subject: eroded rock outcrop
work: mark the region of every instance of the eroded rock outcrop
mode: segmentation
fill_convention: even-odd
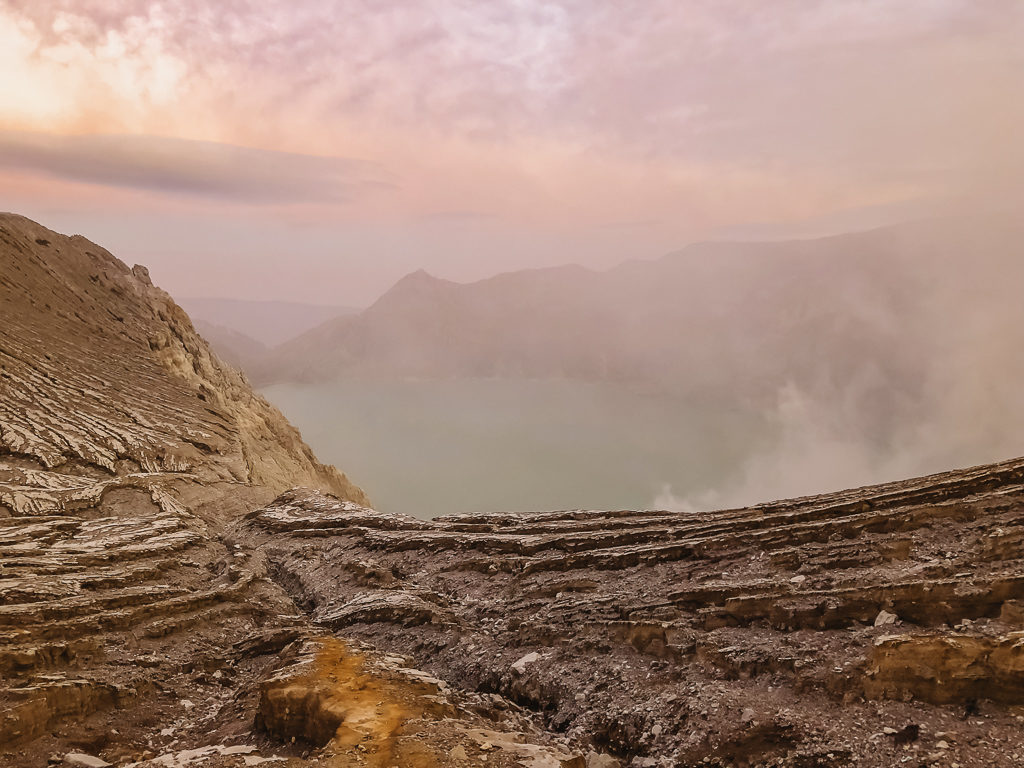
[[[144,267],[129,268],[102,248],[79,236],[65,237],[17,215],[0,214],[0,446],[20,467],[51,469],[68,465],[106,475],[168,471],[197,473],[202,479],[246,482],[279,491],[299,484],[323,488],[341,497],[366,503],[364,493],[333,468],[322,466],[283,415],[250,388],[243,376],[216,358],[171,297],[153,285]]]
[[[205,688],[188,683],[197,670],[208,676],[227,663],[226,650],[239,638],[294,617],[294,604],[266,580],[262,560],[230,549],[219,538],[224,524],[271,499],[281,490],[301,483],[365,503],[365,495],[334,468],[321,465],[280,413],[251,390],[243,377],[216,359],[168,295],[153,286],[144,267],[129,268],[85,238],[61,236],[21,217],[0,215],[0,765],[45,765],[48,750],[104,751],[113,762],[159,747],[156,724],[179,698],[215,702],[220,683]]]
[[[518,725],[523,730],[495,730],[493,721],[481,717],[479,711],[492,712],[494,703],[477,695],[457,695],[444,682],[406,666],[403,658],[364,651],[332,637],[316,637],[294,645],[283,656],[284,665],[261,684],[257,726],[285,742],[293,738],[324,749],[321,758],[342,765],[386,768],[397,765],[413,768],[481,762],[494,766],[534,765],[538,768],[585,768],[582,755],[575,755],[532,727],[529,720],[506,710],[500,717],[507,725]]]
[[[987,633],[957,633],[944,634],[912,634],[879,638],[872,654],[872,667],[865,682],[868,694],[877,697],[912,695],[916,699],[941,704],[989,699],[1003,704],[1024,705],[1024,632],[991,635]]]
[[[249,514],[236,530],[237,541],[264,554],[279,579],[316,622],[389,652],[400,652],[453,687],[503,695],[582,748],[593,747],[635,766],[771,766],[1016,765],[1024,756],[1017,711],[1008,706],[1021,703],[1020,607],[1024,591],[1024,554],[1016,543],[1024,526],[1024,460],[868,488],[713,513],[567,511],[538,514],[481,514],[422,520],[378,513],[316,493],[292,492]]]

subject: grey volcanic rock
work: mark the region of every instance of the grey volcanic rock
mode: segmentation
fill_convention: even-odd
[[[864,766],[890,768],[917,753],[907,744],[883,736],[887,727],[914,728],[923,756],[945,741],[944,760],[964,766],[1016,766],[1024,756],[1017,706],[1024,705],[1024,639],[1015,609],[1024,594],[1024,459],[895,483],[720,512],[703,513],[566,511],[549,513],[460,515],[425,521],[375,513],[316,494],[293,491],[238,524],[237,539],[261,554],[298,603],[318,617],[345,617],[344,634],[406,656],[453,687],[507,697],[585,751],[597,748],[629,765],[714,766]],[[874,625],[883,611],[899,617],[899,624]]]

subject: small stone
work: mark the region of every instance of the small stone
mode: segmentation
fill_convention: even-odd
[[[108,768],[111,764],[101,758],[83,753],[68,753],[63,760],[63,764],[71,768]]]
[[[250,754],[256,751],[257,747],[250,745],[236,745],[232,746],[224,747],[219,750],[221,755],[243,755]]]
[[[492,744],[488,742],[482,742],[480,745],[480,749],[483,751],[488,751],[494,748]]]
[[[187,699],[183,699],[179,701],[179,706],[186,710],[191,710],[195,706],[193,702]]]
[[[745,724],[751,722],[755,720],[757,715],[756,711],[750,708],[746,708],[742,710],[741,717],[741,722]]]
[[[512,664],[511,668],[518,674],[524,674],[526,670],[526,666],[537,661],[541,656],[536,652],[532,652],[525,655]]]
[[[897,621],[898,616],[883,609],[879,612],[874,621],[874,626],[877,627],[891,625]]]
[[[941,750],[945,750],[949,748],[949,744],[944,740],[940,740],[935,745],[937,749]]]
[[[660,736],[663,730],[661,724],[655,724],[651,729],[651,734],[655,737]]]
[[[463,761],[468,760],[468,755],[465,749],[462,745],[458,745],[449,751],[449,756],[452,760]]]
[[[791,578],[789,582],[796,584],[801,584],[807,580],[807,575],[797,575]]]
[[[590,751],[585,758],[586,768],[620,768],[620,762],[614,758],[608,755],[599,753],[595,751]]]
[[[908,724],[907,726],[893,734],[894,743],[898,746],[903,745],[908,745],[917,740],[920,735],[920,726],[917,724]]]

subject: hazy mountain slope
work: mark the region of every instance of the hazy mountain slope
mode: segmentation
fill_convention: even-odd
[[[133,471],[191,471],[208,478],[240,480],[276,490],[308,484],[354,500],[366,500],[361,491],[333,468],[320,464],[295,430],[274,407],[252,391],[243,377],[212,354],[185,314],[166,293],[153,286],[144,267],[129,268],[100,247],[79,236],[65,237],[17,215],[0,216],[0,445],[9,452],[35,460],[50,468],[78,462],[118,474]]]
[[[778,440],[743,464],[741,488],[720,490],[736,500],[801,493],[841,484],[876,482],[1021,453],[1024,404],[1012,382],[1024,375],[1024,308],[1017,293],[1024,282],[1024,224],[1003,215],[915,223],[814,240],[764,243],[704,243],[653,261],[632,261],[604,273],[573,267],[512,273],[471,284],[456,284],[421,273],[409,275],[361,315],[329,322],[271,352],[267,366],[253,373],[256,381],[329,381],[337,377],[426,378],[486,377],[584,379],[634,383],[685,399],[687,407],[739,410],[773,425]]]
[[[746,396],[771,393],[792,379],[812,388],[873,370],[888,384],[903,388],[919,384],[922,360],[935,340],[935,289],[955,290],[980,254],[955,251],[954,240],[930,235],[926,227],[906,226],[810,241],[700,244],[653,262],[631,262],[604,273],[573,267],[513,273],[470,284],[455,284],[419,273],[406,277],[371,307],[357,316],[335,319],[278,348],[257,375],[261,381],[300,378],[326,379],[344,372],[426,376],[523,376],[601,378],[647,381],[686,391],[715,388],[728,381],[732,390]]]
[[[242,371],[256,369],[261,363],[268,350],[267,346],[248,335],[229,327],[208,322],[197,318],[193,318],[194,327],[210,345],[219,358]]]
[[[279,345],[333,318],[356,313],[358,309],[350,307],[285,301],[263,301],[222,298],[178,298],[178,302],[190,315],[194,322],[220,326],[248,336],[268,347]]]

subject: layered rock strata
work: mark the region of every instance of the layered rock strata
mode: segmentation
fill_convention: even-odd
[[[142,472],[192,472],[204,480],[232,480],[280,491],[304,483],[366,504],[366,496],[336,470],[319,463],[296,431],[275,408],[253,391],[241,374],[218,360],[181,310],[165,292],[153,286],[145,267],[129,268],[104,249],[80,236],[64,237],[20,216],[0,214],[0,444],[8,466],[111,477]]]
[[[417,664],[451,685],[503,696],[532,711],[547,728],[634,765],[803,766],[1024,765],[1024,665],[1024,460],[902,482],[713,513],[570,511],[528,515],[508,514],[465,515],[428,521],[376,512],[314,492],[288,492],[238,525],[235,541],[265,555],[268,569],[320,627],[413,656]]]

